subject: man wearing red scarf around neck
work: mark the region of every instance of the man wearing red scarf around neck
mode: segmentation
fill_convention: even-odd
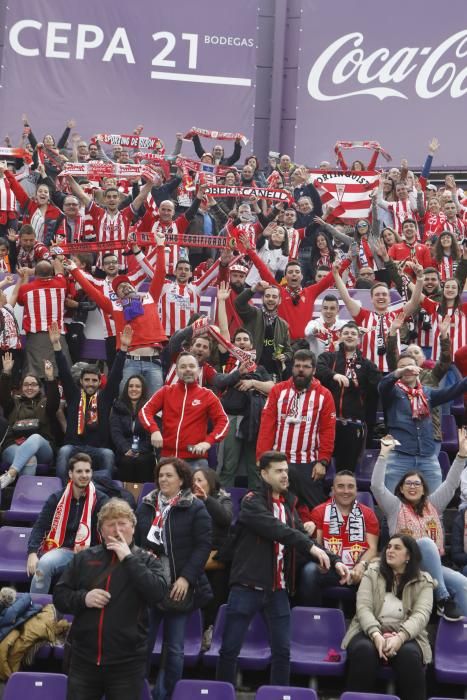
[[[385,484],[392,493],[401,478],[408,472],[414,470],[422,474],[432,494],[441,484],[442,475],[435,449],[434,434],[431,411],[434,407],[450,401],[467,390],[467,378],[445,389],[436,389],[420,384],[419,377],[421,370],[412,356],[402,353],[397,361],[397,369],[383,378],[379,385],[379,389],[388,431],[397,441],[395,448],[388,457]]]

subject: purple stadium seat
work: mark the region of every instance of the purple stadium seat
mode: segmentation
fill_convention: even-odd
[[[24,672],[17,672],[12,674],[7,683],[3,696],[3,700],[17,700],[20,698],[26,698],[29,700],[65,700],[67,692],[67,676],[62,674],[48,673]]]
[[[443,481],[446,477],[451,465],[450,462],[448,454],[444,451],[440,451],[439,455],[438,456],[438,460],[441,468]]]
[[[464,400],[464,398],[462,394],[454,399],[451,405],[451,414],[455,416],[463,416],[465,411]]]
[[[249,489],[238,487],[229,487],[226,489],[230,496],[232,501],[233,511],[233,515],[232,522],[236,522],[240,509],[241,505],[241,501]]]
[[[137,506],[141,503],[143,498],[156,488],[153,482],[147,482],[145,483],[144,483],[138,498],[138,501]]]
[[[4,512],[3,517],[6,522],[34,522],[42,509],[45,502],[50,495],[62,488],[61,478],[55,477],[43,477],[27,475],[21,475],[16,483],[10,508],[10,510]]]
[[[188,620],[185,634],[184,645],[184,663],[186,667],[193,667],[197,665],[201,654],[201,648],[203,631],[201,610],[197,609],[192,612]],[[163,621],[159,627],[157,636],[152,654],[152,661],[158,663],[160,659],[162,648],[163,629],[164,623]]]
[[[35,471],[36,471],[36,476],[46,476],[51,474],[52,469],[50,464],[37,464]],[[0,472],[3,473],[8,469],[10,465],[6,463],[2,463],[0,466]]]
[[[271,654],[267,629],[263,616],[257,613],[251,622],[241,650],[238,659],[238,665],[241,670],[263,670],[270,664],[271,658]],[[223,631],[225,622],[226,606],[224,603],[219,609],[214,626],[211,648],[203,654],[203,664],[208,667],[215,667],[217,662],[221,645]]]
[[[400,700],[398,696],[385,694],[369,693],[363,693],[347,691],[342,694],[340,700]]]
[[[0,581],[5,582],[27,582],[28,578],[26,570],[27,554],[27,545],[32,528],[4,526],[0,530]]]
[[[450,415],[442,415],[441,419],[442,421],[441,425],[442,431],[442,450],[451,455],[455,455],[457,453],[459,446],[458,440],[457,425],[454,416],[449,414]]]
[[[447,683],[467,685],[467,619],[465,616],[462,620],[455,622],[448,622],[441,618],[438,627],[435,644],[434,663],[436,677],[439,682]]]
[[[355,471],[355,476],[357,480],[357,486],[359,490],[369,490],[373,468],[379,454],[379,450],[375,450],[365,450],[360,462],[357,465]]]
[[[151,689],[147,680],[145,680],[144,683],[142,691],[140,696],[140,700],[152,700],[151,691]],[[106,696],[103,696],[102,700],[106,700]]]
[[[375,503],[373,497],[371,493],[367,491],[358,491],[357,494],[357,501],[366,506],[374,510],[375,507]]]
[[[285,686],[272,686],[264,685],[258,689],[255,696],[255,700],[318,700],[318,697],[314,689]]]
[[[346,631],[345,619],[341,610],[328,608],[296,607],[291,610],[291,672],[312,676],[310,683],[316,687],[316,676],[342,676],[345,670],[346,652],[341,649],[341,643]],[[330,649],[340,652],[340,660],[335,662],[325,660]]]
[[[176,685],[170,700],[195,700],[200,697],[203,700],[236,700],[235,688],[229,683],[217,681],[193,680],[180,680]]]

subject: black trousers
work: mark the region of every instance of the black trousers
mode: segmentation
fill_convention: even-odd
[[[99,666],[75,658],[72,653],[71,663],[68,676],[67,700],[100,700],[105,695],[106,700],[140,700],[143,685],[146,673],[146,658],[142,661]]]
[[[366,441],[366,428],[365,424],[361,422],[351,421],[344,422],[338,419],[336,422],[336,432],[334,454],[336,472],[346,469],[354,472],[357,464],[364,449]]]
[[[394,673],[399,697],[403,700],[426,700],[425,668],[420,647],[415,641],[409,641],[403,644],[396,656],[392,657],[389,661]],[[351,641],[348,647],[348,673],[346,689],[350,691],[373,693],[379,667],[382,662],[372,641],[363,633],[358,633]]]
[[[110,336],[105,339],[106,357],[108,369],[110,373],[116,354],[116,336]]]

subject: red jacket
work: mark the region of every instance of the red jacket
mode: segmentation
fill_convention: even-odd
[[[415,257],[419,264],[424,268],[433,266],[433,261],[428,247],[423,244],[417,243],[411,247],[405,241],[400,243],[396,243],[389,248],[388,253],[391,259],[397,261],[401,261],[407,259],[413,260]]]
[[[292,378],[277,384],[273,387],[263,410],[257,444],[256,454],[258,459],[265,451],[274,450],[285,452],[289,463],[310,463],[321,459],[330,460],[334,447],[336,416],[334,400],[330,391],[314,378],[307,391],[302,393],[296,391]],[[293,413],[298,400],[298,409]]]
[[[261,259],[254,250],[250,249],[247,252],[253,263],[257,269],[262,279],[279,288],[281,296],[281,302],[278,309],[279,316],[287,322],[289,326],[290,338],[292,342],[305,337],[305,327],[313,316],[315,301],[320,294],[333,285],[334,281],[332,271],[330,272],[317,283],[301,289],[298,303],[294,304],[291,296],[287,288],[278,284],[273,275],[267,266]],[[345,259],[340,267],[341,275],[350,265],[350,260]]]
[[[154,416],[162,410],[162,427],[163,445],[161,453],[163,457],[173,456],[185,459],[195,457],[187,448],[200,442],[205,441],[212,445],[223,440],[227,435],[229,424],[228,418],[219,400],[210,390],[200,386],[196,383],[189,384],[179,381],[175,384],[170,386],[165,385],[155,393],[141,409],[139,413],[139,418],[146,430],[152,433],[160,430]],[[208,419],[212,425],[212,431],[208,433]]]

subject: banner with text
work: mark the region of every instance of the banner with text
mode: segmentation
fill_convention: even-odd
[[[257,4],[244,0],[231,3],[208,0],[179,0],[175,5],[159,0],[140,0],[135,4],[111,0],[70,2],[66,0],[13,0],[7,8],[0,101],[0,121],[3,133],[9,133],[14,143],[21,131],[21,114],[26,113],[36,137],[41,140],[44,133],[52,133],[57,140],[69,119],[76,119],[76,132],[86,139],[99,132],[129,134],[139,123],[144,125],[143,136],[157,134],[165,144],[167,154],[173,150],[176,132],[186,132],[194,122],[206,128],[227,132],[243,132],[250,140],[253,134],[257,30]],[[185,144],[184,153],[193,155],[193,146]],[[208,141],[202,145],[209,151],[214,144]]]
[[[395,0],[389,5],[381,5],[373,0],[348,0],[337,5],[324,0],[302,3],[300,32],[295,153],[297,160],[316,167],[323,159],[335,163],[333,148],[337,140],[377,140],[393,157],[393,164],[398,165],[405,156],[413,166],[423,164],[430,138],[437,136],[442,145],[435,159],[437,164],[461,165],[467,163],[467,140],[465,136],[465,118],[467,107],[467,17],[465,0],[451,0],[448,7],[438,2],[422,0]],[[354,151],[348,159],[359,158],[368,163],[369,153]],[[386,167],[381,157],[378,164]]]

